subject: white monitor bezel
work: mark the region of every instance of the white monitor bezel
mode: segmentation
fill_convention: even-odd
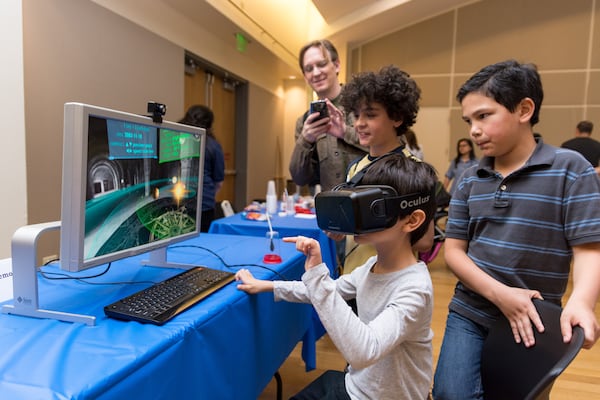
[[[60,265],[61,269],[73,272],[79,271],[110,262],[163,248],[171,244],[180,242],[196,236],[200,233],[200,218],[202,211],[202,189],[205,137],[205,129],[168,121],[154,122],[151,117],[139,115],[87,104],[70,102],[64,105],[63,159],[60,248]],[[85,215],[87,177],[88,137],[88,125],[90,116],[117,119],[159,128],[188,132],[200,138],[200,158],[198,176],[198,181],[196,224],[194,231],[177,236],[154,241],[138,246],[108,254],[87,259],[84,258]]]

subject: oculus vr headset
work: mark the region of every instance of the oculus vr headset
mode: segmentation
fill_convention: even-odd
[[[399,217],[408,215],[417,209],[422,209],[428,203],[435,200],[435,193],[415,193],[399,196],[394,188],[384,185],[358,185],[367,169],[385,155],[374,160],[355,175],[349,182],[337,186],[332,190],[319,193],[315,198],[315,203],[317,222],[320,229],[336,233],[351,234],[359,234],[384,230],[394,225]]]

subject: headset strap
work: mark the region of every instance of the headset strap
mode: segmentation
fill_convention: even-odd
[[[347,182],[339,186],[348,187],[354,187],[358,185],[369,168],[375,163],[382,159],[395,154],[400,154],[396,151],[392,151],[382,155],[378,157],[373,160],[359,171]],[[413,155],[407,148],[406,146],[403,146],[401,152],[405,157],[417,162],[421,162],[421,160]]]

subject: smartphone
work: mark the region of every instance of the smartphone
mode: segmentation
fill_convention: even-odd
[[[324,118],[329,116],[327,105],[325,100],[315,100],[317,101],[312,101],[310,104],[310,113],[308,114],[312,114],[318,111],[320,115],[314,121]]]

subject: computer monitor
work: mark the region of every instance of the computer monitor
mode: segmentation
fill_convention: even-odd
[[[205,130],[200,128],[80,103],[66,103],[64,107],[64,125],[61,229],[60,236],[60,268],[73,272],[150,251],[152,260],[159,263],[166,263],[166,246],[199,235],[200,227]]]

